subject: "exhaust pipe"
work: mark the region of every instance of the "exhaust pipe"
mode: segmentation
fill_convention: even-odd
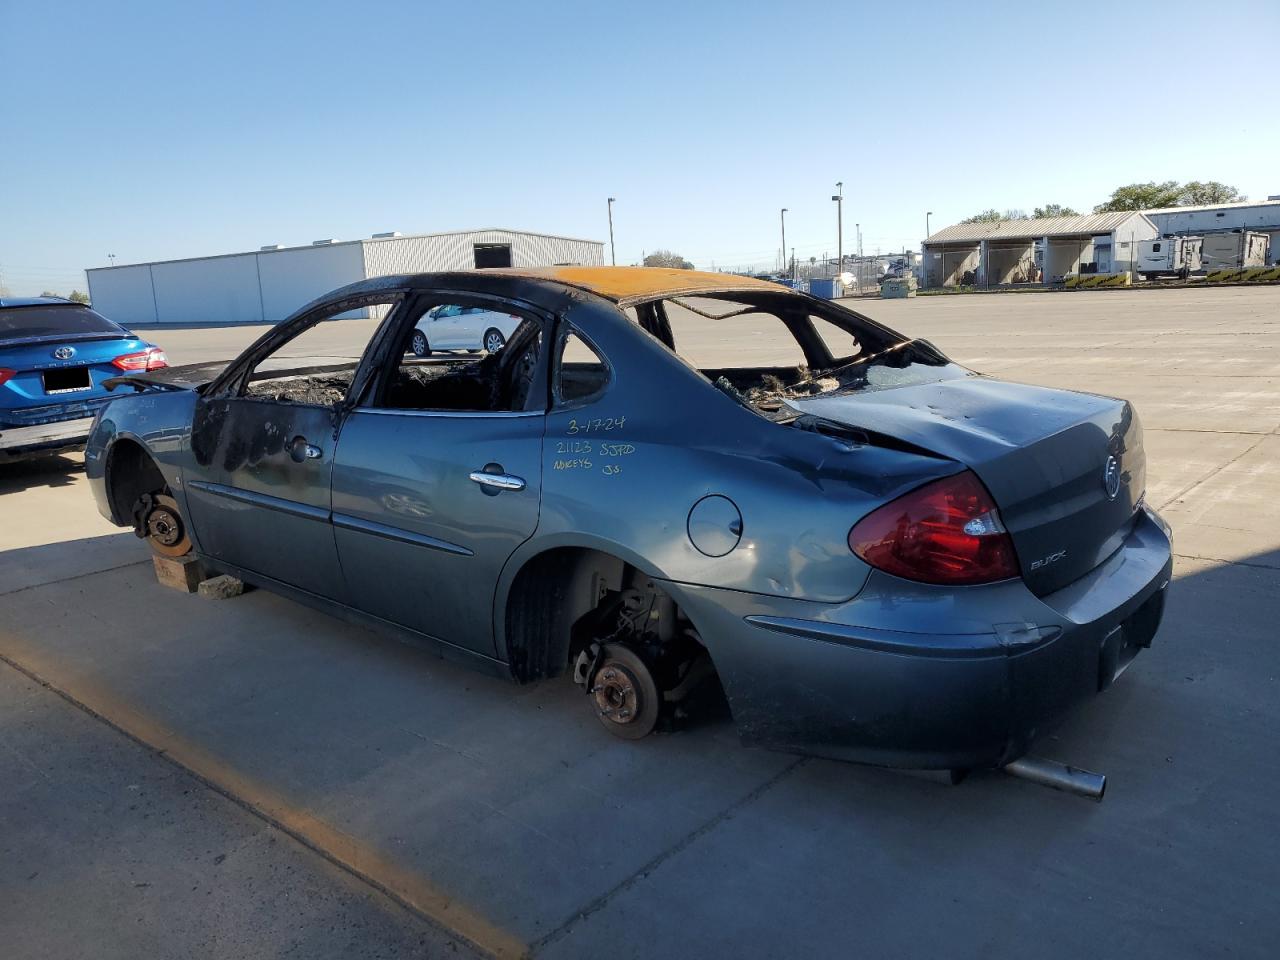
[[[1003,770],[1010,775],[1100,802],[1103,798],[1106,786],[1106,776],[1047,759],[1025,756],[1004,766]]]

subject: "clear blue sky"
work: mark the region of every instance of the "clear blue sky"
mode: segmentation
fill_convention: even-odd
[[[1276,105],[1280,3],[1262,2],[1108,4],[900,4],[523,2],[71,3],[0,0],[0,275],[15,294],[82,286],[86,266],[221,253],[395,230],[410,233],[497,225],[606,240],[605,199],[614,195],[619,263],[631,263],[656,247],[672,247],[703,267],[770,263],[777,254],[779,207],[788,206],[788,240],[802,257],[835,252],[834,182],[845,182],[846,251],[860,221],[867,251],[917,245],[930,209],[935,229],[986,207],[1027,209],[1052,201],[1086,211],[1119,184],[1152,179],[1217,179],[1257,198],[1280,192],[1280,109]]]

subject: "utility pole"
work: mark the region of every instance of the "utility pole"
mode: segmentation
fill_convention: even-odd
[[[795,249],[793,246],[791,252],[791,262],[790,266],[791,278],[794,282],[797,278],[796,268]]]
[[[831,199],[837,203],[838,243],[838,257],[837,278],[839,274],[843,272],[842,231],[842,202],[843,198],[842,193],[843,182],[837,182],[838,193]]]
[[[783,269],[786,270],[786,263],[787,251],[785,229],[785,215],[789,210],[786,208],[782,208],[780,214],[782,242],[782,251]]]
[[[611,257],[611,264],[616,267],[616,255],[614,243],[614,235],[612,215],[612,206],[616,198],[608,197],[608,215]]]

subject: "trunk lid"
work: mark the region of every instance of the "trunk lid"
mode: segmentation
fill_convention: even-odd
[[[996,380],[971,374],[952,364],[934,372],[941,380],[787,400],[797,411],[891,437],[964,464],[976,473],[994,497],[1017,552],[1024,579],[1035,594],[1043,596],[1082,577],[1117,549],[1131,528],[1145,487],[1145,456],[1140,423],[1130,403],[1118,399]]]
[[[0,367],[11,371],[0,388],[0,413],[61,404],[71,404],[104,398],[109,393],[105,383],[122,372],[111,363],[116,357],[145,349],[149,344],[131,335],[99,336],[30,339],[0,344]]]

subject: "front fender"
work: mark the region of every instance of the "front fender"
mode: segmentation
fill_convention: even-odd
[[[132,526],[132,518],[116,516],[110,501],[108,482],[113,455],[122,443],[136,443],[157,465],[184,515],[188,516],[183,477],[190,446],[190,429],[196,396],[191,390],[148,392],[114,399],[102,409],[91,430],[85,449],[86,477],[99,512],[110,521],[120,526]]]

